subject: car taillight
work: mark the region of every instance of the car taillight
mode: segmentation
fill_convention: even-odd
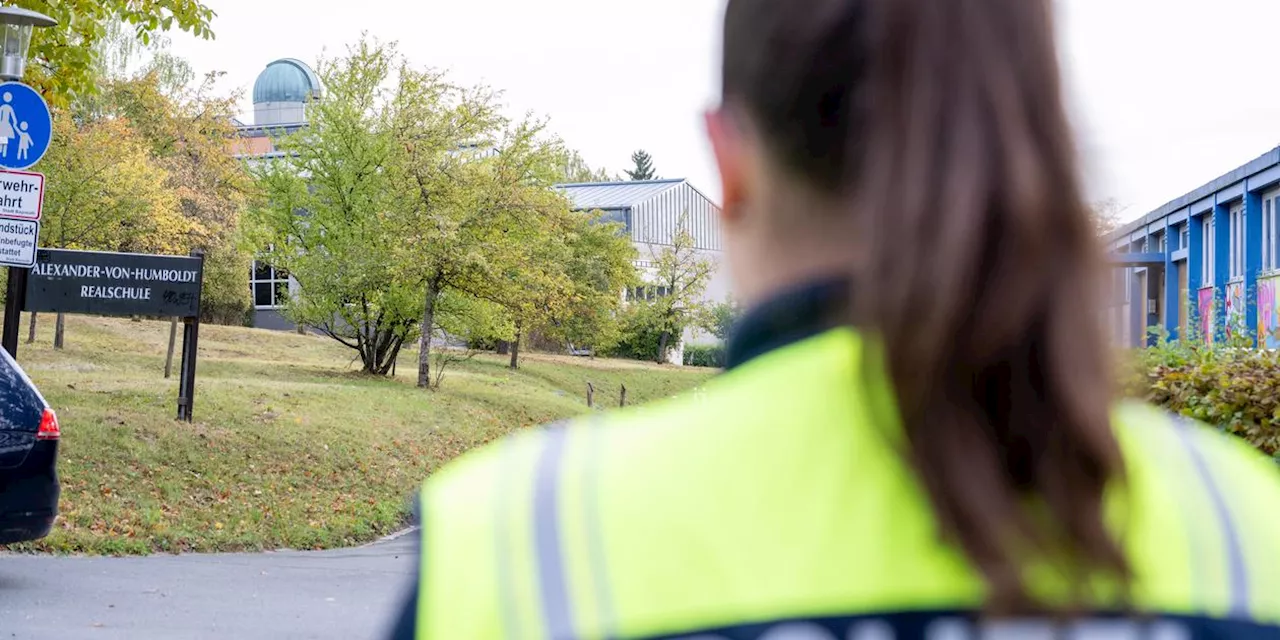
[[[37,440],[60,440],[60,427],[56,415],[52,409],[46,409],[43,413],[41,421],[36,437]]]

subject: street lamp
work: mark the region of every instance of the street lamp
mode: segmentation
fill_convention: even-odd
[[[57,21],[43,14],[26,9],[0,6],[0,80],[17,81],[21,79],[24,73],[32,34],[34,27],[47,27],[56,25]]]

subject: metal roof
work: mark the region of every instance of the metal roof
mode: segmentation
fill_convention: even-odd
[[[647,201],[663,193],[684,183],[685,179],[669,179],[665,180],[564,184],[556,186],[572,201],[574,209],[580,210],[607,209],[627,209]]]
[[[1252,160],[1179,197],[1136,219],[1124,224],[1105,236],[1104,240],[1110,243],[1126,241],[1128,236],[1177,212],[1203,199],[1213,197],[1216,193],[1236,184],[1255,177],[1266,170],[1280,165],[1280,147],[1276,147]],[[1252,184],[1251,179],[1250,189],[1254,189],[1263,185]]]

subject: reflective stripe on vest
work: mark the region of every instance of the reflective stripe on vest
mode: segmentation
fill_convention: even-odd
[[[564,520],[561,510],[564,469],[562,465],[570,431],[566,422],[546,428],[539,452],[534,481],[533,516],[535,523],[534,546],[540,591],[540,610],[546,638],[572,638],[580,636],[576,628],[574,607],[569,597],[565,541],[563,533]],[[604,637],[611,637],[616,633],[601,524],[599,487],[596,478],[603,435],[598,419],[580,433],[587,447],[580,481],[586,554],[597,607],[598,633]]]
[[[563,424],[547,429],[537,463],[534,481],[534,515],[536,562],[539,580],[542,616],[547,638],[576,638],[566,576],[559,504],[560,473],[568,431]]]
[[[515,473],[514,457],[517,452],[515,438],[510,436],[501,444],[503,463],[499,472],[499,490],[493,502],[495,510],[494,514],[493,541],[496,559],[497,581],[500,591],[498,595],[505,638],[520,638],[522,627],[519,620],[512,555],[509,540],[505,539],[510,528],[513,511],[513,501],[518,494],[516,489],[520,484],[520,480]]]
[[[1201,444],[1195,441],[1193,431],[1195,427],[1184,419],[1177,418],[1173,421],[1173,430],[1196,471],[1199,479],[1199,487],[1207,496],[1212,506],[1212,510],[1223,541],[1221,552],[1228,575],[1228,614],[1235,618],[1247,618],[1250,612],[1249,593],[1247,571],[1236,525],[1225,499],[1224,494],[1207,461]],[[1195,527],[1195,522],[1189,522],[1188,527]]]

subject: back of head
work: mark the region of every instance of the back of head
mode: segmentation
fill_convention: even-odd
[[[1072,142],[1063,109],[1049,0],[730,0],[725,20],[723,93],[726,112],[737,111],[762,143],[771,170],[824,206],[771,212],[780,229],[828,225],[821,217],[840,216],[850,235],[844,239],[854,289],[852,321],[876,337],[895,390],[911,461],[947,534],[959,545],[990,585],[991,609],[1009,613],[1039,608],[1025,586],[1021,569],[1030,557],[1068,558],[1080,585],[1089,576],[1128,580],[1127,563],[1102,521],[1103,488],[1123,472],[1119,449],[1110,428],[1108,353],[1096,310],[1095,237],[1080,191]]]

